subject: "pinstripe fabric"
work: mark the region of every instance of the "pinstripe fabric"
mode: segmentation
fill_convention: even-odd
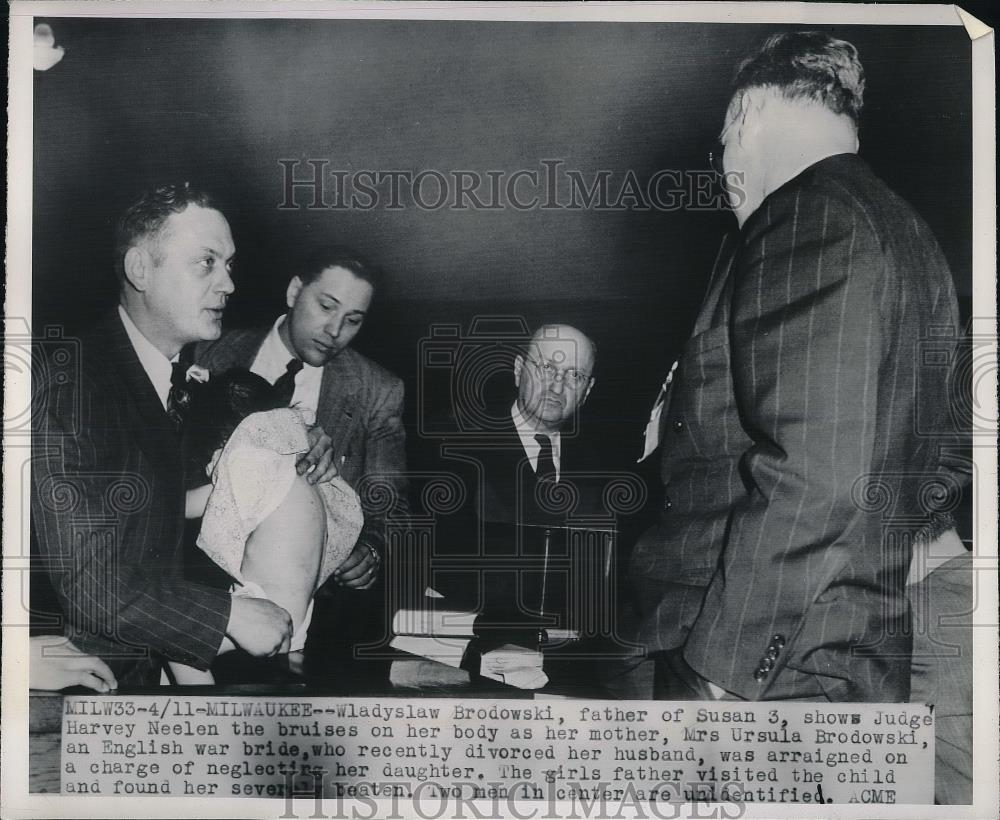
[[[934,238],[910,206],[886,188],[855,155],[840,155],[822,160],[769,196],[720,255],[705,304],[680,360],[664,424],[662,475],[669,503],[658,526],[645,534],[634,552],[630,570],[642,615],[639,638],[651,652],[683,646],[685,659],[701,675],[743,698],[825,697],[835,700],[903,701],[909,694],[910,616],[903,586],[911,554],[907,538],[885,538],[885,518],[913,517],[915,529],[927,521],[920,488],[938,469],[937,439],[918,433],[918,423],[948,412],[947,368],[918,374],[920,343],[937,327],[957,335],[958,316],[951,275]],[[755,676],[777,635],[783,636],[769,670]]]
[[[80,340],[80,365],[65,382],[55,377],[39,386],[33,404],[32,527],[66,618],[66,632],[83,651],[101,656],[109,663],[121,685],[156,685],[163,657],[205,669],[216,656],[230,614],[229,594],[193,584],[183,579],[182,537],[184,508],[183,474],[178,437],[137,357],[116,311]]]
[[[406,474],[405,435],[401,417],[404,397],[403,383],[396,376],[352,349],[347,347],[325,365],[319,395],[316,420],[331,438],[337,464],[344,479],[358,491],[365,513],[365,523],[360,539],[384,551],[386,541],[387,514],[402,515],[408,511],[408,484]],[[231,331],[215,342],[199,346],[196,355],[196,362],[217,373],[233,367],[250,368],[270,328],[271,324],[261,328]]]

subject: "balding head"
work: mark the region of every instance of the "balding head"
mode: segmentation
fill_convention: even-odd
[[[541,432],[554,432],[564,427],[586,400],[594,384],[593,373],[596,355],[596,345],[583,333],[570,325],[552,324],[542,326],[534,333],[523,354],[517,356],[514,365],[515,382],[518,388],[517,407],[523,418]]]
[[[724,184],[732,207],[741,227],[771,193],[814,163],[833,155],[858,152],[858,118],[862,107],[865,79],[855,46],[820,32],[781,33],[769,38],[760,49],[740,64],[719,139],[723,147]]]

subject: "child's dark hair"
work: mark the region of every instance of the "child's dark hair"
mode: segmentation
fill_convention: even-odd
[[[216,449],[222,447],[242,420],[253,413],[275,409],[285,405],[276,395],[273,386],[262,377],[243,368],[233,368],[211,378],[195,392],[187,422],[186,448],[190,464],[203,471]]]

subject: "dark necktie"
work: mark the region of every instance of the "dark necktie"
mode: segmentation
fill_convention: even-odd
[[[546,480],[557,481],[557,474],[553,456],[553,450],[551,441],[548,435],[538,434],[533,436],[540,447],[537,463],[536,476],[538,481]]]
[[[283,406],[288,406],[291,402],[295,389],[295,377],[298,372],[302,370],[304,364],[299,359],[293,358],[288,362],[285,373],[283,374],[275,381],[273,386],[276,399]]]
[[[193,348],[186,346],[181,352],[177,362],[172,363],[171,384],[167,399],[167,414],[177,430],[181,429],[187,412],[190,406],[192,395],[187,382],[187,372],[193,362]]]

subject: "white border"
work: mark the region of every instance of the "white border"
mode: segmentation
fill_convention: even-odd
[[[568,20],[601,21],[750,23],[964,25],[962,17],[954,6],[775,3],[525,3],[503,4],[468,3],[234,2],[81,2],[16,0],[10,6],[7,270],[7,317],[31,316],[32,16],[110,17],[419,19],[547,21]],[[807,818],[816,817],[919,818],[988,818],[997,817],[997,729],[1000,706],[997,696],[996,567],[997,521],[992,516],[997,490],[997,443],[977,441],[977,511],[991,513],[976,520],[976,558],[984,570],[980,575],[978,608],[993,626],[975,630],[977,669],[974,712],[976,807],[826,806],[763,804],[751,807],[744,817]],[[105,817],[114,815],[151,817],[272,817],[285,806],[269,800],[197,800],[182,798],[87,799],[27,794],[27,630],[4,628],[2,675],[4,728],[1,740],[3,817]],[[979,333],[989,336],[995,332],[996,308],[995,76],[994,33],[978,25],[973,33],[973,153],[975,180],[973,199],[973,311]],[[20,468],[7,456],[20,442],[4,439],[4,556],[11,544],[27,544],[27,521],[21,518]],[[996,419],[996,347],[994,338],[992,369],[982,373],[976,396],[984,402],[979,412]],[[3,578],[4,624],[23,617],[16,611],[21,573],[8,571]],[[7,373],[7,393],[26,406],[30,393],[29,374]],[[524,803],[520,815],[542,817],[545,811],[538,804]],[[296,801],[296,816],[309,817],[314,810],[311,801]],[[708,807],[701,806],[700,817],[708,816]]]
[[[962,25],[955,6],[918,4],[866,5],[843,3],[600,2],[477,2],[357,2],[330,0],[315,2],[292,0],[288,2],[223,0],[138,0],[126,3],[105,2],[74,2],[70,0],[13,0],[10,15],[27,14],[37,16],[222,18],[236,16],[243,18],[421,19],[531,21],[583,20],[588,21],[759,23],[808,23],[835,22],[840,25],[889,24],[926,25]]]

